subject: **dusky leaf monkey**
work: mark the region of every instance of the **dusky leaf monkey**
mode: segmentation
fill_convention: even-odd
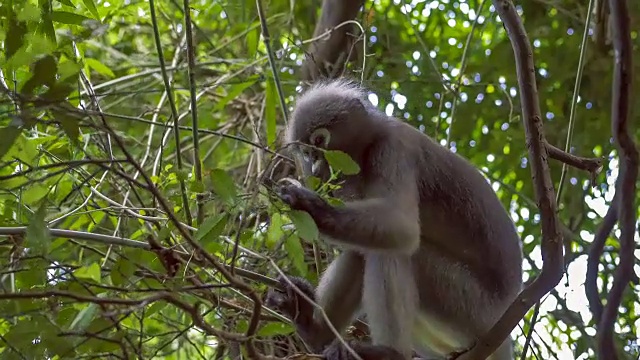
[[[343,200],[344,204],[334,207],[313,191],[287,181],[278,188],[279,197],[293,209],[307,211],[315,221],[323,239],[344,250],[324,272],[315,291],[306,280],[294,277],[288,278],[308,296],[320,305],[336,329],[341,332],[360,314],[364,313],[371,332],[372,344],[353,344],[353,349],[365,359],[409,359],[413,349],[425,359],[444,359],[449,353],[465,351],[496,322],[522,289],[522,248],[513,223],[488,182],[470,162],[445,148],[412,126],[382,112],[368,101],[366,90],[353,82],[343,79],[317,82],[298,98],[285,133],[285,143],[297,145],[299,165],[308,173],[327,180],[330,171],[321,150],[339,150],[348,154],[360,167],[359,174],[341,177],[342,187],[332,195]],[[322,351],[331,360],[351,359],[337,340],[321,314],[296,293],[284,278],[280,278],[284,291],[271,291],[267,297],[267,305],[277,308],[293,319],[302,338],[316,351]],[[489,359],[497,360],[513,359],[512,340],[508,337]]]

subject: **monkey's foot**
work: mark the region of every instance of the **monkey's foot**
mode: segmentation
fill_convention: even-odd
[[[314,287],[305,279],[291,276],[287,277],[289,282],[284,277],[280,276],[276,279],[284,290],[270,290],[266,296],[265,304],[269,307],[279,311],[291,319],[295,324],[299,331],[303,332],[312,325],[313,317],[313,305],[301,296],[295,288],[296,287],[306,296],[315,302]]]
[[[362,360],[406,360],[402,354],[393,348],[381,345],[377,345],[367,344],[356,341],[350,341],[346,343],[359,355]],[[340,341],[336,340],[323,352],[326,360],[354,360],[356,359]]]

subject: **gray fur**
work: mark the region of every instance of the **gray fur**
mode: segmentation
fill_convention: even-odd
[[[369,103],[364,89],[352,82],[343,79],[316,84],[299,97],[286,133],[286,142],[308,142],[313,131],[320,127],[326,127],[331,134],[328,149],[345,151],[361,166],[361,173],[344,177],[343,187],[334,195],[345,200],[345,205],[338,207],[327,205],[320,209],[307,209],[318,225],[324,239],[346,250],[326,271],[316,291],[320,304],[340,332],[349,325],[358,310],[364,310],[367,315],[374,344],[390,346],[409,358],[412,347],[424,357],[443,358],[450,352],[464,350],[495,323],[522,288],[521,245],[513,223],[487,181],[470,162],[446,149],[413,127],[383,113]],[[321,318],[315,314],[313,328],[315,347],[321,348],[334,338]],[[491,359],[498,360],[513,359],[511,340],[507,339]]]

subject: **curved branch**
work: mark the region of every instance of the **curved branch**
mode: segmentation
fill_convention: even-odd
[[[542,127],[541,115],[537,92],[532,48],[521,20],[511,0],[491,0],[503,23],[514,51],[525,130],[537,205],[540,211],[542,232],[542,250],[543,266],[540,275],[522,291],[496,324],[467,352],[461,355],[458,359],[486,359],[509,336],[512,330],[534,304],[558,284],[562,276],[563,268],[562,248],[563,244],[559,221],[557,216],[554,189],[550,174],[547,158],[548,154],[547,144]]]
[[[634,238],[636,230],[636,216],[637,209],[635,205],[636,183],[638,175],[639,155],[633,138],[629,133],[628,126],[630,114],[630,102],[632,83],[632,47],[629,12],[626,0],[609,0],[615,54],[612,96],[612,132],[620,157],[620,170],[616,185],[616,195],[620,196],[618,205],[620,234],[619,264],[615,272],[612,288],[609,292],[606,305],[603,310],[598,326],[598,358],[614,360],[618,359],[614,338],[614,327],[624,292],[628,287],[633,275],[634,257]]]
[[[324,0],[322,6],[321,15],[313,34],[314,38],[331,29],[335,29],[329,33],[325,39],[313,42],[310,47],[301,70],[303,80],[312,82],[322,77],[327,77],[332,78],[341,73],[348,58],[350,39],[350,34],[354,28],[353,26],[344,26],[336,28],[336,26],[346,21],[355,19],[360,9],[364,5],[364,0]]]
[[[575,168],[586,171],[590,173],[592,178],[592,183],[595,179],[595,176],[600,173],[603,167],[601,158],[589,158],[577,156],[564,151],[558,148],[553,145],[547,143],[546,146],[549,156],[553,159],[564,163]]]
[[[600,321],[603,309],[603,306],[597,286],[598,268],[599,260],[602,255],[605,243],[618,219],[618,195],[616,193],[607,212],[595,235],[594,239],[589,249],[587,263],[587,269],[585,283],[585,290],[589,305],[596,324]]]

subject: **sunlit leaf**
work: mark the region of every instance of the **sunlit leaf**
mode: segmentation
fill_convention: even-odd
[[[292,260],[292,263],[301,276],[306,276],[308,270],[305,261],[305,253],[299,238],[293,235],[286,238],[284,245],[288,258]]]
[[[87,65],[92,69],[102,75],[109,78],[113,78],[116,76],[115,75],[112,70],[98,60],[91,58],[85,58],[84,60]]]
[[[258,48],[260,36],[260,27],[256,27],[256,28],[248,32],[246,37],[247,55],[248,58],[251,59],[255,58]]]
[[[49,193],[50,188],[39,183],[38,184],[34,184],[30,186],[24,191],[23,196],[23,201],[27,204],[33,204],[39,201]]]
[[[37,21],[41,19],[40,9],[36,5],[29,2],[25,2],[21,10],[17,15],[17,20],[22,21]]]
[[[306,212],[297,210],[293,210],[288,214],[291,219],[296,227],[297,230],[300,237],[308,241],[312,241],[317,239],[319,232],[316,224],[312,217]]]
[[[279,322],[271,322],[267,323],[258,330],[257,335],[260,336],[268,336],[287,335],[291,334],[296,330],[292,325],[277,321]]]
[[[80,279],[92,280],[99,283],[101,279],[101,272],[100,265],[96,263],[92,263],[92,264],[88,266],[84,266],[77,269],[73,272],[74,276]]]
[[[90,20],[90,18],[77,14],[65,11],[53,11],[51,17],[53,21],[65,24],[74,25],[82,25],[83,21]]]
[[[83,0],[83,2],[89,11],[94,17],[94,18],[99,20],[100,18],[100,16],[97,9],[94,1],[92,0]]]

